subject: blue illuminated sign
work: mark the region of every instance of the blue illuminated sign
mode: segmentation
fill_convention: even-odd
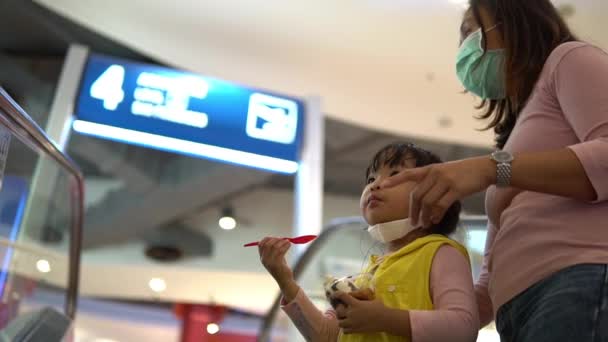
[[[184,154],[214,159],[284,173],[295,173],[298,168],[299,149],[302,135],[304,106],[300,100],[271,93],[243,87],[223,81],[162,67],[136,63],[100,55],[91,54],[84,73],[75,113],[74,130],[83,134]]]

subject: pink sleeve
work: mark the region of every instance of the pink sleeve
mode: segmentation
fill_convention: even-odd
[[[492,223],[488,222],[487,234],[482,267],[479,277],[475,285],[475,291],[480,323],[480,328],[484,327],[494,320],[494,311],[488,290],[490,274],[489,273],[488,264],[493,247],[493,244],[497,231],[496,227]]]
[[[468,342],[475,341],[479,328],[479,324],[471,271],[468,260],[458,250],[451,246],[445,244],[437,252],[433,261],[430,279],[430,288],[435,309],[426,311],[416,310],[409,311],[412,331],[412,342],[432,342],[437,341]]]
[[[302,335],[307,341],[332,342],[337,341],[339,331],[338,322],[336,316],[335,311],[329,310],[323,313],[316,307],[301,289],[300,289],[294,300],[286,304],[282,302],[282,309],[288,316]]]
[[[579,159],[597,194],[597,202],[608,200],[608,54],[596,47],[589,45],[583,45],[568,52],[561,59],[554,70],[552,82],[556,96],[566,119],[570,124],[581,143],[569,147]]]

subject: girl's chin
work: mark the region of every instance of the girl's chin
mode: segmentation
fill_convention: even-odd
[[[374,217],[364,218],[368,225],[372,226],[375,225],[390,222],[407,219],[409,217],[407,216],[403,217],[395,218],[392,217],[390,218],[382,217]]]

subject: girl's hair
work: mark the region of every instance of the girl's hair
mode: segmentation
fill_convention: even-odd
[[[564,43],[577,40],[550,0],[470,0],[470,9],[475,19],[480,26],[483,37],[483,50],[487,50],[486,30],[481,19],[481,8],[485,9],[498,25],[497,29],[503,37],[506,58],[504,69],[506,85],[507,98],[502,100],[483,100],[477,108],[486,111],[477,118],[490,120],[485,129],[494,129],[496,136],[496,146],[502,150],[514,127],[517,117],[528,101],[548,57],[556,47]]]
[[[421,167],[433,164],[442,163],[441,159],[433,153],[409,143],[392,143],[379,150],[372,159],[366,170],[366,180],[371,173],[375,173],[384,166],[395,167],[403,165],[406,160],[415,160],[415,167]],[[429,231],[434,234],[439,234],[447,236],[455,232],[458,227],[459,219],[462,205],[460,201],[455,201],[446,212],[440,223],[429,228]]]

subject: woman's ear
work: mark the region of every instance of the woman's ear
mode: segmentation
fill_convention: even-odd
[[[480,14],[482,23],[485,30],[485,34],[484,34],[487,44],[486,46],[488,50],[504,49],[503,35],[502,32],[503,28],[501,23],[497,21],[495,17],[489,14],[489,13],[485,8],[481,7],[480,10]]]

